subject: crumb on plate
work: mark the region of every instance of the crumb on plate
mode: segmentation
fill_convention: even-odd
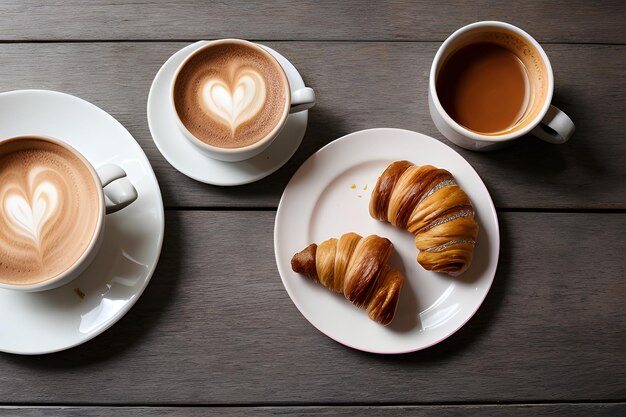
[[[78,288],[74,288],[74,291],[77,296],[81,299],[84,299],[86,295],[85,294],[81,289],[77,287]]]

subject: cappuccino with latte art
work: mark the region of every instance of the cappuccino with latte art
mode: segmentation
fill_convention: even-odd
[[[0,282],[12,285],[30,285],[51,279],[64,272],[77,262],[92,242],[101,214],[99,207],[101,191],[90,170],[82,160],[70,150],[52,141],[35,137],[22,137],[3,142],[0,153]]]
[[[138,193],[122,167],[110,162],[95,169],[83,155],[68,144],[57,139],[41,136],[20,136],[0,141],[0,288],[32,292],[58,288],[78,277],[90,264],[96,256],[103,240],[106,214],[116,213],[138,199]],[[106,200],[103,189],[110,184],[106,192]]]
[[[288,79],[280,65],[268,52],[253,44],[242,41],[232,41],[212,44],[193,53],[179,70],[172,91],[175,110],[184,127],[196,138],[207,145],[219,148],[241,148],[250,146],[276,133],[289,111],[290,99]]]

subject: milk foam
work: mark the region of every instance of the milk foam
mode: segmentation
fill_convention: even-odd
[[[205,81],[202,93],[203,104],[208,116],[229,126],[233,134],[239,125],[255,117],[263,107],[266,97],[266,86],[262,76],[256,71],[252,69],[244,69],[238,72],[230,85],[220,78],[209,78]]]

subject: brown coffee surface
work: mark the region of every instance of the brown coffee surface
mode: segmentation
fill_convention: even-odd
[[[174,104],[179,117],[186,128],[197,138],[209,145],[224,148],[238,148],[252,145],[265,137],[276,127],[287,112],[287,79],[282,69],[276,61],[250,46],[236,43],[229,43],[209,47],[192,56],[179,73],[174,86]]]
[[[69,269],[81,256],[91,243],[100,215],[99,201],[101,191],[84,162],[70,151],[55,143],[40,138],[19,138],[0,145],[0,282],[15,285],[31,285],[51,279]]]
[[[436,86],[438,97],[443,107],[450,117],[462,126],[479,133],[494,133],[504,131],[513,127],[524,117],[529,101],[529,78],[524,64],[510,49],[494,43],[480,42],[465,46],[452,54],[444,63],[438,75]]]

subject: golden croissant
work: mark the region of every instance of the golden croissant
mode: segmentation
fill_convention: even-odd
[[[335,292],[343,293],[344,297],[357,306],[365,309],[371,319],[385,325],[389,324],[394,317],[404,279],[402,274],[387,264],[393,249],[393,245],[388,239],[373,235],[364,238],[354,232],[342,235],[339,239],[331,238],[318,245],[312,244],[292,257],[291,264],[294,272],[302,274]]]
[[[407,161],[396,161],[389,165],[379,178],[373,191],[369,207],[370,215],[376,219],[388,222],[397,227],[407,230],[415,235],[415,246],[420,250],[416,260],[427,270],[447,273],[455,277],[464,272],[470,265],[478,232],[478,225],[474,217],[475,213],[471,201],[465,192],[459,187],[454,178],[447,170],[437,168],[429,165],[417,166]]]

